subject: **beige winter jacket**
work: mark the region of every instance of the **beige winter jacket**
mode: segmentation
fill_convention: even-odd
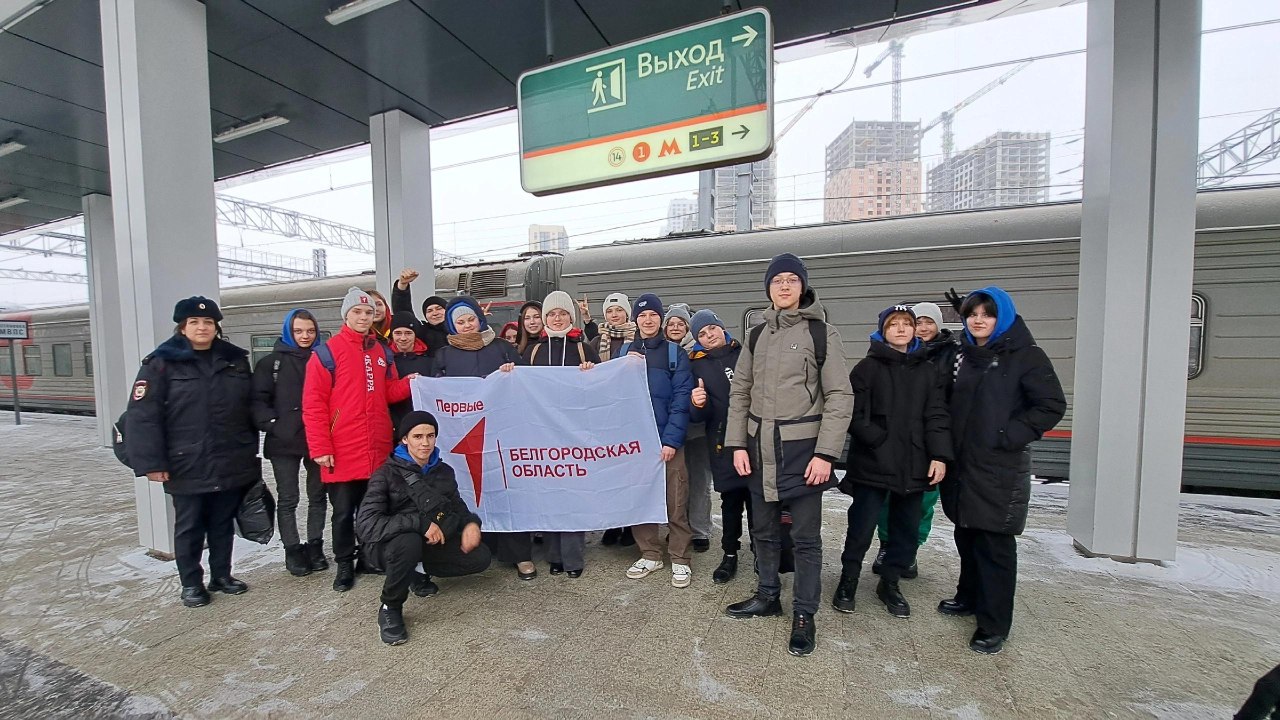
[[[760,334],[754,353],[745,341],[731,385],[725,448],[748,449],[753,472],[748,484],[768,501],[773,502],[827,489],[836,479],[823,486],[806,486],[803,474],[814,455],[833,461],[840,457],[853,411],[853,398],[841,339],[834,325],[826,324],[827,349],[825,362],[819,372],[808,322],[812,319],[824,321],[824,310],[813,290],[806,290],[799,309],[782,311],[771,308],[765,312],[765,328]]]

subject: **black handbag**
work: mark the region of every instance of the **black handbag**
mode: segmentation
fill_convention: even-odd
[[[260,480],[247,490],[243,497],[235,518],[236,531],[242,538],[265,545],[274,537],[276,503],[265,482]]]

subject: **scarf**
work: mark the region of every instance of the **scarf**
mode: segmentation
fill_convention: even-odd
[[[477,351],[488,345],[494,340],[496,336],[492,328],[486,328],[482,332],[450,334],[447,339],[449,344],[454,347],[462,350],[471,351]]]
[[[635,338],[636,328],[635,323],[630,321],[621,325],[605,325],[600,337],[599,354],[601,358],[607,360],[610,356],[610,350],[613,339],[621,340],[623,344],[628,344]]]

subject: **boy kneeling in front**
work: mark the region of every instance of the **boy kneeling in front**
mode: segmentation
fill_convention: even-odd
[[[492,554],[481,542],[480,518],[471,512],[460,496],[453,468],[441,461],[437,443],[438,422],[429,412],[413,411],[405,416],[397,429],[399,442],[389,458],[374,472],[356,517],[356,529],[361,541],[379,555],[385,572],[378,622],[382,641],[390,645],[399,645],[409,640],[401,611],[417,564],[421,562],[427,575],[438,577],[456,577],[482,572],[490,565]]]

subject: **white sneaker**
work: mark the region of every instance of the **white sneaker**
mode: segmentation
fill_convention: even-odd
[[[690,566],[681,564],[673,563],[671,567],[672,569],[672,576],[671,583],[674,588],[684,588],[690,586],[692,575]]]
[[[628,578],[635,579],[640,579],[663,567],[663,562],[660,560],[648,560],[641,558],[628,568],[626,574]]]

